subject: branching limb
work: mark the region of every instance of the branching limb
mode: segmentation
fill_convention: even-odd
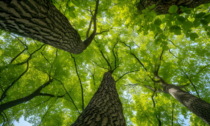
[[[42,123],[42,121],[45,117],[51,108],[52,108],[56,101],[54,103],[50,103],[52,104],[48,107],[47,106],[47,110],[41,118],[41,120],[39,124],[40,126]]]
[[[112,71],[116,70],[117,69],[119,65],[118,66],[119,62],[119,59],[117,51],[115,51],[116,45],[118,44],[118,40],[114,45],[112,49],[112,53],[114,57],[114,69]]]
[[[162,51],[159,57],[159,61],[157,65],[155,66],[157,66],[154,72],[155,77],[157,75],[158,75],[160,69],[162,58],[163,60],[164,49],[162,49]]]
[[[112,70],[112,68],[111,64],[105,56],[102,50],[99,50],[102,56],[106,62],[109,68],[109,70]]]
[[[21,98],[14,100],[1,104],[0,105],[0,113],[4,111],[5,110],[20,104],[25,102],[29,101],[35,97],[40,95],[40,91],[47,86],[54,80],[50,79],[48,80],[50,81],[48,81],[39,87],[32,93],[31,94]]]
[[[84,42],[85,46],[88,47],[94,38],[96,34],[97,28],[97,24],[96,19],[97,21],[96,17],[98,12],[99,0],[96,0],[95,11],[93,16],[90,22],[92,24],[92,22],[93,22],[93,28],[94,28],[92,33],[91,34]],[[86,34],[87,35],[89,35],[89,31],[91,30],[89,30],[90,28],[91,27],[92,27],[92,25],[90,25],[89,26],[88,30]]]
[[[122,75],[117,79],[116,80],[115,82],[117,82],[121,79],[126,75],[130,73],[136,72],[140,70],[133,70],[135,71],[130,71],[125,73]]]
[[[98,32],[94,35],[104,34],[102,33],[109,32],[109,29],[105,30],[103,30],[99,32]]]
[[[164,92],[162,90],[158,90],[148,85],[145,85],[143,86],[153,91],[154,92]]]
[[[169,53],[172,54],[175,58],[179,58],[172,52],[169,48]]]
[[[30,60],[31,60],[32,56],[38,51],[42,49],[45,45],[44,43],[43,45],[42,45],[37,49],[35,50],[31,53],[30,53],[28,58],[24,61],[20,63],[14,64],[17,65],[22,65],[26,63]]]
[[[73,105],[79,114],[81,114],[81,113],[75,103],[73,99],[67,90],[63,82],[57,79],[54,79],[59,82],[60,82],[60,83],[68,96],[70,99]]]
[[[0,102],[2,102],[5,97],[6,97],[7,93],[12,86],[19,80],[20,80],[23,75],[24,77],[24,74],[28,71],[29,67],[29,61],[27,61],[26,69],[15,79],[12,83],[8,86],[7,87],[2,94],[0,98]]]
[[[186,72],[182,69],[181,69],[184,74],[189,81],[190,83],[193,87],[198,97],[200,98],[199,92],[198,91],[195,85],[192,80]]]
[[[39,96],[46,96],[53,97],[62,98],[66,95],[59,95],[57,96],[52,94],[44,93],[39,93]]]
[[[76,73],[80,84],[81,94],[81,96],[82,100],[81,98],[82,102],[82,109],[83,111],[85,107],[84,106],[84,91],[81,79],[79,74],[77,65],[75,57],[72,55],[70,56],[72,57],[74,64]]]
[[[210,67],[210,64],[208,64],[206,65],[199,70],[196,74],[199,74],[204,70],[209,67]]]
[[[17,37],[15,36],[16,39],[22,44],[23,44],[24,48],[21,52],[16,55],[10,62],[11,65],[22,53],[28,49],[28,46],[24,43]]]
[[[102,66],[97,63],[93,61],[92,62],[94,65],[107,70],[109,71],[109,69],[103,66]]]

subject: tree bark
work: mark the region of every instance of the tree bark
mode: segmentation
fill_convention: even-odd
[[[100,86],[85,109],[72,126],[125,126],[125,118],[124,120],[122,105],[117,92],[116,87],[115,81],[112,76],[111,73],[112,72],[106,72],[103,77],[103,79]]]
[[[210,3],[210,0],[140,0],[140,1],[137,5],[138,10],[141,11],[149,7],[149,6],[156,5],[152,10],[154,9],[154,11],[158,14],[167,14],[170,7],[170,6],[175,5],[177,5],[179,8],[178,13],[182,13],[182,11],[180,9],[181,5],[182,6],[190,8],[194,8],[202,4]]]
[[[185,106],[195,114],[209,124],[210,124],[210,104],[199,98],[194,96],[194,95],[191,94],[182,90],[177,86],[170,84],[163,84],[164,86],[164,91],[170,94],[171,95]]]
[[[4,1],[0,1],[0,29],[15,33],[20,35],[34,39],[53,46],[60,49],[73,53],[77,54],[82,52],[88,45],[83,42],[82,41],[79,34],[78,33],[71,25],[66,17],[56,9],[56,7],[49,1],[51,0],[2,0]]]

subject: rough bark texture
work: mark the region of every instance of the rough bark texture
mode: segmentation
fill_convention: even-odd
[[[71,25],[66,17],[56,9],[56,7],[49,1],[51,0],[2,0],[4,1],[0,1],[0,29],[2,29],[11,32],[40,41],[66,51],[77,54],[77,53],[81,53],[86,47],[84,43],[82,41],[79,34],[78,33]]]
[[[201,118],[206,122],[209,124],[210,124],[210,104],[197,97],[196,97],[189,93],[182,90],[177,86],[169,84],[165,84],[164,87],[165,85],[165,91],[171,95],[185,106],[195,114]]]
[[[178,13],[182,13],[181,9],[180,11],[180,6],[191,8],[194,8],[202,4],[210,3],[210,0],[140,0],[140,1],[137,5],[138,10],[141,11],[147,8],[152,5],[156,5],[155,8],[153,8],[156,13],[159,14],[167,14],[170,6],[175,5],[177,5],[179,8]]]
[[[72,126],[125,126],[125,120],[123,114],[122,104],[121,104],[115,85],[115,81],[112,76],[110,72],[106,72],[104,75],[103,79],[99,88],[92,98],[88,105],[83,112],[78,118]]]

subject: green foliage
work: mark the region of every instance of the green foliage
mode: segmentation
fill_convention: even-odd
[[[2,31],[0,31],[0,94],[10,85],[14,82],[14,85],[8,90],[7,95],[1,103],[3,103],[27,96],[50,79],[54,81],[40,91],[46,93],[54,95],[56,97],[42,96],[37,96],[31,100],[8,109],[4,111],[4,118],[0,118],[0,124],[10,125],[13,121],[18,119],[23,116],[31,123],[35,125],[46,126],[61,126],[69,125],[74,122],[82,110],[82,104],[87,105],[97,89],[102,79],[102,75],[111,67],[117,67],[113,74],[114,77],[117,82],[117,88],[123,105],[125,117],[128,125],[133,126],[144,126],[157,125],[160,118],[162,125],[172,124],[175,126],[184,125],[185,120],[189,119],[188,125],[203,125],[203,121],[193,114],[189,114],[188,110],[172,97],[167,94],[153,91],[145,86],[148,86],[158,91],[162,89],[160,85],[151,80],[154,76],[154,72],[160,64],[159,74],[166,82],[178,85],[190,84],[183,90],[190,91],[195,95],[199,95],[203,99],[210,103],[209,92],[210,51],[210,28],[209,23],[210,19],[210,15],[208,11],[208,6],[203,6],[193,9],[181,8],[185,13],[177,15],[178,7],[174,5],[169,8],[169,14],[163,15],[157,15],[151,10],[154,6],[144,10],[142,14],[139,14],[135,6],[135,1],[117,0],[101,0],[97,17],[97,35],[95,39],[87,49],[82,53],[77,55],[73,55],[63,51],[36,41]],[[91,17],[91,13],[94,9],[95,5],[95,0],[52,0],[56,7],[68,18],[71,23],[79,32],[83,40],[86,38],[86,32],[88,28]],[[84,100],[82,102],[82,93],[81,84],[83,88]],[[140,60],[144,67],[139,62],[133,55],[134,55]],[[159,58],[163,51],[162,59]],[[100,53],[103,52],[105,59]],[[107,60],[111,64],[108,66]]]
[[[174,5],[170,6],[170,7],[168,11],[170,13],[176,13],[178,10],[178,6]]]

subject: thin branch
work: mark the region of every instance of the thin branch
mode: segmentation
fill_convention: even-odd
[[[44,93],[39,93],[39,96],[46,96],[53,97],[62,98],[66,95],[59,95],[57,96],[52,94]]]
[[[157,67],[155,71],[154,70],[154,75],[158,75],[159,70],[161,65],[162,57],[163,59],[164,49],[162,49],[162,51],[159,57],[159,64],[158,62]]]
[[[139,83],[133,83],[135,84],[130,83],[132,84],[126,84],[123,86],[129,86],[134,87],[139,85]]]
[[[91,20],[90,20],[88,29],[86,33],[86,38],[90,37],[89,36],[89,33],[92,26],[93,19],[92,17]],[[92,16],[93,17],[93,15],[90,7],[90,12]]]
[[[162,126],[162,123],[159,116],[157,115],[156,114],[156,118],[158,121],[158,126]]]
[[[153,92],[151,97],[154,109],[156,106],[155,100],[154,97],[156,92],[156,88]]]
[[[33,107],[33,108],[37,108],[38,106],[42,105],[50,100],[52,97],[48,97],[45,101],[42,101],[38,104]]]
[[[29,61],[27,61],[27,65],[25,71],[20,74],[9,86],[5,89],[0,98],[0,102],[2,102],[5,97],[6,97],[7,93],[12,86],[19,80],[20,80],[23,75],[24,77],[24,74],[28,71],[29,67]]]
[[[175,58],[179,58],[174,54],[172,53],[170,49],[169,50],[170,55],[171,53]]]
[[[52,104],[52,102],[49,108],[48,106],[47,110],[42,117],[40,122],[39,125],[41,125],[42,121],[45,117],[49,111],[53,106],[57,100]]]
[[[117,52],[115,52],[116,45],[118,44],[118,40],[114,45],[112,49],[112,53],[114,57],[114,65],[115,67],[112,71],[116,70],[118,67],[117,62],[118,64],[119,60]]]
[[[202,71],[210,66],[210,64],[208,64],[206,65],[199,70],[196,74],[198,74],[202,72]]]
[[[17,65],[22,65],[29,61],[30,59],[31,61],[32,56],[38,51],[42,49],[42,47],[46,44],[42,44],[39,48],[35,50],[31,53],[30,54],[28,58],[24,61],[20,63],[14,64]]]
[[[128,45],[124,42],[120,41],[120,43],[121,43],[127,47],[128,47],[130,51],[131,53],[132,48],[131,50],[131,46]]]
[[[109,69],[99,65],[99,64],[93,61],[91,62],[96,66],[100,67],[104,69],[109,70]]]
[[[57,79],[54,79],[59,82],[60,82],[60,83],[68,96],[70,99],[72,103],[76,109],[79,114],[81,114],[81,113],[77,107],[73,99],[69,93],[64,85],[65,84],[61,81]]]
[[[92,26],[92,20],[93,22],[92,17],[89,23],[89,27],[86,33],[86,38],[88,38],[89,37],[89,33]]]
[[[22,53],[28,49],[28,46],[24,43],[17,37],[15,35],[15,38],[19,40],[19,42],[23,44],[25,48],[13,58],[10,62],[11,65]]]
[[[174,46],[179,48],[173,41],[169,40],[167,40],[173,44],[171,45],[175,45]]]
[[[115,82],[117,82],[121,79],[126,75],[130,73],[140,71],[138,70],[133,70],[135,71],[130,71],[125,73],[122,75],[117,79],[116,80]]]
[[[39,87],[32,93],[24,97],[14,100],[4,103],[0,105],[0,113],[4,111],[5,110],[20,104],[25,102],[29,101],[37,96],[41,95],[40,94],[40,91],[47,86],[54,80],[51,79]]]
[[[27,48],[25,48],[20,52],[11,60],[9,64],[12,64],[23,52],[27,50]]]
[[[174,117],[174,103],[172,103],[172,113],[171,122],[171,126],[175,125],[174,124],[174,119],[173,121]]]
[[[138,61],[138,62],[144,69],[147,73],[148,70],[147,69],[138,57],[133,53],[130,54]]]
[[[196,87],[191,79],[186,72],[182,69],[182,71],[186,77],[190,82],[190,83],[193,87],[198,97],[200,98],[200,96],[198,91]]]
[[[97,28],[97,24],[96,19],[97,21],[96,17],[98,12],[99,0],[96,0],[95,10],[94,15],[93,15],[91,20],[93,20],[93,26],[94,28],[92,33],[84,42],[85,46],[88,47],[94,38],[96,34]]]
[[[110,63],[106,57],[105,57],[104,53],[100,50],[99,50],[102,56],[105,60],[109,68],[109,70],[112,70],[112,67]]]
[[[77,65],[75,57],[72,55],[70,56],[72,57],[74,64],[76,73],[80,84],[81,94],[82,105],[82,109],[83,111],[85,107],[84,104],[84,91],[81,79],[79,74]]]
[[[153,91],[154,92],[162,92],[164,91],[155,89],[148,85],[145,85],[143,86]]]
[[[105,33],[105,32],[109,32],[110,29],[106,29],[108,30],[104,30],[96,33],[95,35],[99,35]]]

